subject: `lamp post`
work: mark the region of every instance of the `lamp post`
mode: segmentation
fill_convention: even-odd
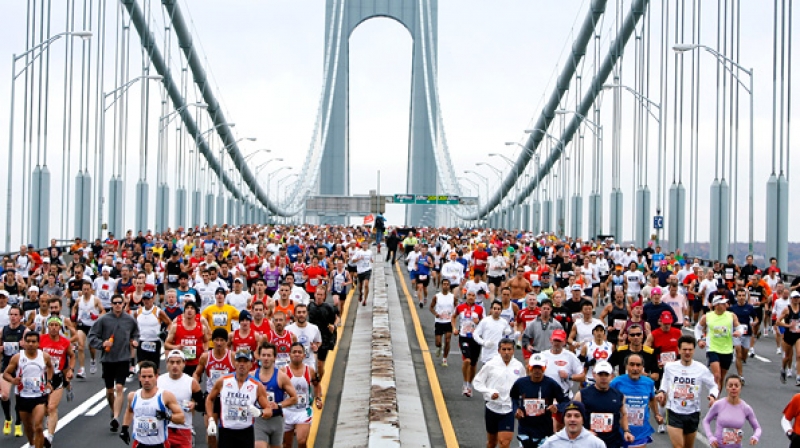
[[[244,157],[244,161],[248,161],[250,159],[254,156],[260,153],[271,153],[271,150],[269,149],[259,149]]]
[[[280,191],[281,193],[281,186],[290,178],[299,176],[299,173],[290,173],[277,181],[276,198],[276,203],[282,203],[281,199],[280,201],[281,196]]]
[[[499,157],[508,163],[511,169],[515,169],[516,175],[516,179],[514,187],[514,193],[515,197],[518,196],[519,176],[519,169],[511,159],[504,155],[499,153],[489,153],[488,156],[491,157]],[[520,224],[516,223],[518,214],[514,212],[513,201],[509,201],[509,220],[510,228],[516,228],[522,225]]]
[[[13,140],[15,93],[15,80],[30,67],[37,58],[54,42],[64,36],[77,37],[87,40],[93,36],[92,31],[72,31],[57,34],[18,55],[12,53],[11,89],[9,122],[9,143],[6,215],[6,235],[5,248],[6,252],[10,252],[11,236],[11,214],[13,190]],[[43,232],[46,240],[47,227],[49,229],[49,171],[45,169],[39,172],[40,183],[46,186],[46,191],[37,190],[40,199],[37,203],[37,208],[46,212],[47,218],[39,217],[37,235],[40,239]],[[33,55],[18,73],[16,69],[17,61],[32,54]],[[33,227],[34,219],[30,222]],[[45,204],[39,207],[38,203]]]
[[[542,189],[545,193],[545,199],[540,202],[542,221],[541,227],[543,231],[552,231],[553,206],[552,201],[547,195],[547,188]],[[537,129],[527,129],[524,131],[526,134],[541,133],[547,137],[559,147],[563,150],[565,146],[563,140],[549,133],[543,129],[535,128]],[[541,176],[539,164],[539,160],[537,158],[537,186],[541,181]],[[558,176],[555,173],[551,178],[551,187],[553,178]],[[551,196],[555,190],[552,187],[550,192]],[[558,212],[558,206],[556,211]],[[556,220],[558,221],[558,215]],[[566,176],[561,177],[565,178]]]
[[[754,73],[753,68],[748,69],[710,47],[700,44],[692,44],[678,43],[673,46],[673,50],[680,53],[697,49],[703,49],[715,56],[718,62],[734,77],[741,87],[747,91],[750,96],[750,120],[749,165],[749,193],[748,200],[749,218],[748,241],[748,254],[753,255],[754,235],[754,170],[753,168],[754,162]],[[739,71],[743,72],[749,76],[749,83],[746,85],[728,63]],[[785,258],[781,261],[785,262]]]
[[[272,162],[275,161],[282,162],[284,159],[280,157],[275,157],[277,158],[272,158],[261,164],[256,167],[255,167],[254,171],[255,177],[258,177],[259,173],[267,166]],[[269,197],[269,185],[267,185],[267,197]]]
[[[281,166],[271,172],[267,172],[267,189],[266,194],[269,199],[269,194],[271,187],[271,181],[272,177],[281,171],[285,169],[286,169],[290,170],[294,168],[290,166]]]
[[[462,177],[457,177],[458,180],[462,180],[468,182],[474,186],[477,194],[476,195],[478,202],[478,209],[479,211],[481,206],[480,189],[480,185],[476,182],[466,177],[460,176]],[[480,225],[480,220],[479,216],[477,220],[476,220],[478,225]]]

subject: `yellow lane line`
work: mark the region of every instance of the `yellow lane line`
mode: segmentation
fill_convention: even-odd
[[[447,448],[456,448],[459,446],[441,389],[430,352],[421,326],[413,299],[408,289],[403,275],[399,265],[395,265],[405,295],[407,300],[412,320],[413,320],[416,334],[422,355],[431,389],[436,409]]]
[[[321,381],[321,389],[323,397],[327,397],[327,394],[337,355],[338,353],[339,343],[338,341],[333,350],[329,351],[325,364],[325,374]],[[318,432],[322,414],[327,407],[327,401],[325,398],[323,409],[317,409],[316,406],[312,406],[313,412],[313,418],[307,442],[307,446],[314,447],[316,438]],[[339,321],[343,324],[340,328],[341,332],[338,336],[340,342],[344,336],[344,333],[349,312],[351,301],[356,288],[351,288],[346,300],[344,310]]]

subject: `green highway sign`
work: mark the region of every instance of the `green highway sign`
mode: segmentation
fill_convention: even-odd
[[[460,196],[444,195],[424,195],[402,194],[395,194],[393,198],[393,204],[418,205],[460,205]]]

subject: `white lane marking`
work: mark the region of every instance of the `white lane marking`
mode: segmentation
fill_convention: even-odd
[[[754,358],[759,360],[760,361],[767,363],[772,363],[770,362],[772,361],[767,358],[757,355],[755,355]]]
[[[99,400],[105,400],[105,389],[102,389],[83,403],[75,408],[66,415],[60,418],[56,428],[56,432],[62,429],[80,415],[81,415],[94,405]],[[30,448],[29,444],[25,443],[21,448]]]

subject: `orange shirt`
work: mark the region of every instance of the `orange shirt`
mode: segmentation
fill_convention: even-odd
[[[790,421],[793,421],[793,432],[796,434],[800,434],[800,394],[795,394],[785,408],[783,412],[785,418]]]

